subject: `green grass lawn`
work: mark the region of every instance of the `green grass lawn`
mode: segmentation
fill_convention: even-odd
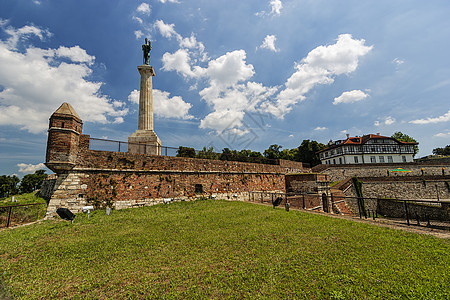
[[[84,214],[77,215],[74,223],[63,221],[49,221],[25,227],[0,231],[0,276],[4,294],[16,299],[97,298],[101,299],[146,298],[150,299],[197,298],[342,299],[450,299],[450,240],[415,234],[291,210],[290,212],[250,203],[206,200],[192,202],[182,202],[143,208],[114,211],[107,217],[103,211],[95,211],[88,220]]]
[[[17,202],[11,202],[11,197],[1,198],[0,201],[0,228],[6,227],[10,208],[4,206],[18,205],[40,203],[45,203],[41,205],[26,206],[12,207],[11,214],[10,225],[14,226],[15,225],[32,222],[45,217],[47,207],[46,200],[39,196],[38,192],[34,192],[14,196]]]

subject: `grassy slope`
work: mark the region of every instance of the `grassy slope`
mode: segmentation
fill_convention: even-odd
[[[14,205],[19,204],[42,203],[46,203],[46,200],[38,195],[38,192],[31,192],[33,193],[29,193],[14,195],[14,196],[17,201],[18,202],[11,202],[11,197],[0,198],[0,206]]]
[[[94,212],[89,220],[79,214],[74,223],[49,221],[42,224],[0,232],[0,275],[10,294],[22,299],[43,298],[177,298],[257,298],[354,299],[368,298],[377,299],[448,299],[450,295],[449,284],[450,242],[445,240],[295,211],[286,212],[280,209],[239,202],[215,201],[171,203],[169,209],[161,205],[152,207],[115,211],[110,217],[101,212]]]
[[[37,192],[33,192],[14,196],[17,202],[11,202],[11,197],[1,198],[0,201],[0,206],[6,206],[27,204],[38,203],[45,203],[42,205],[31,206],[23,207],[15,207],[12,209],[11,220],[11,226],[26,223],[33,222],[37,220],[37,219],[41,219],[45,216],[47,207],[46,200],[40,197]],[[6,227],[9,212],[9,208],[0,208],[0,228]]]

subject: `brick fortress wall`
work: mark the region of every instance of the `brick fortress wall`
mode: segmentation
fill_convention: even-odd
[[[89,150],[89,136],[80,134],[76,164],[72,169],[60,171],[56,180],[53,180],[54,187],[46,216],[53,216],[58,207],[66,207],[75,212],[79,212],[84,205],[93,205],[100,208],[108,206],[118,209],[137,206],[151,205],[161,203],[164,198],[174,198],[180,200],[186,200],[215,195],[219,198],[238,200],[247,200],[249,191],[285,191],[285,182],[284,175],[289,172],[295,173],[302,171],[302,163],[278,161],[278,165],[261,164],[214,160],[149,155]]]

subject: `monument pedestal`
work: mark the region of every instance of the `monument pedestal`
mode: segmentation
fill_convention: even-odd
[[[128,138],[128,152],[131,153],[145,154],[156,155],[161,155],[161,141],[153,130],[138,130],[131,134]]]
[[[136,131],[128,137],[128,152],[131,153],[157,155],[161,155],[161,142],[153,129],[153,106],[152,83],[152,77],[156,75],[152,67],[148,65],[142,65],[137,67],[141,76],[139,102],[139,111],[138,130]]]

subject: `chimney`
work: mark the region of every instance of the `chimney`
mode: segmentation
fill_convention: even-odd
[[[379,136],[380,134],[381,133],[377,133],[375,134]]]
[[[348,139],[350,135],[348,133],[346,134],[347,138]]]

